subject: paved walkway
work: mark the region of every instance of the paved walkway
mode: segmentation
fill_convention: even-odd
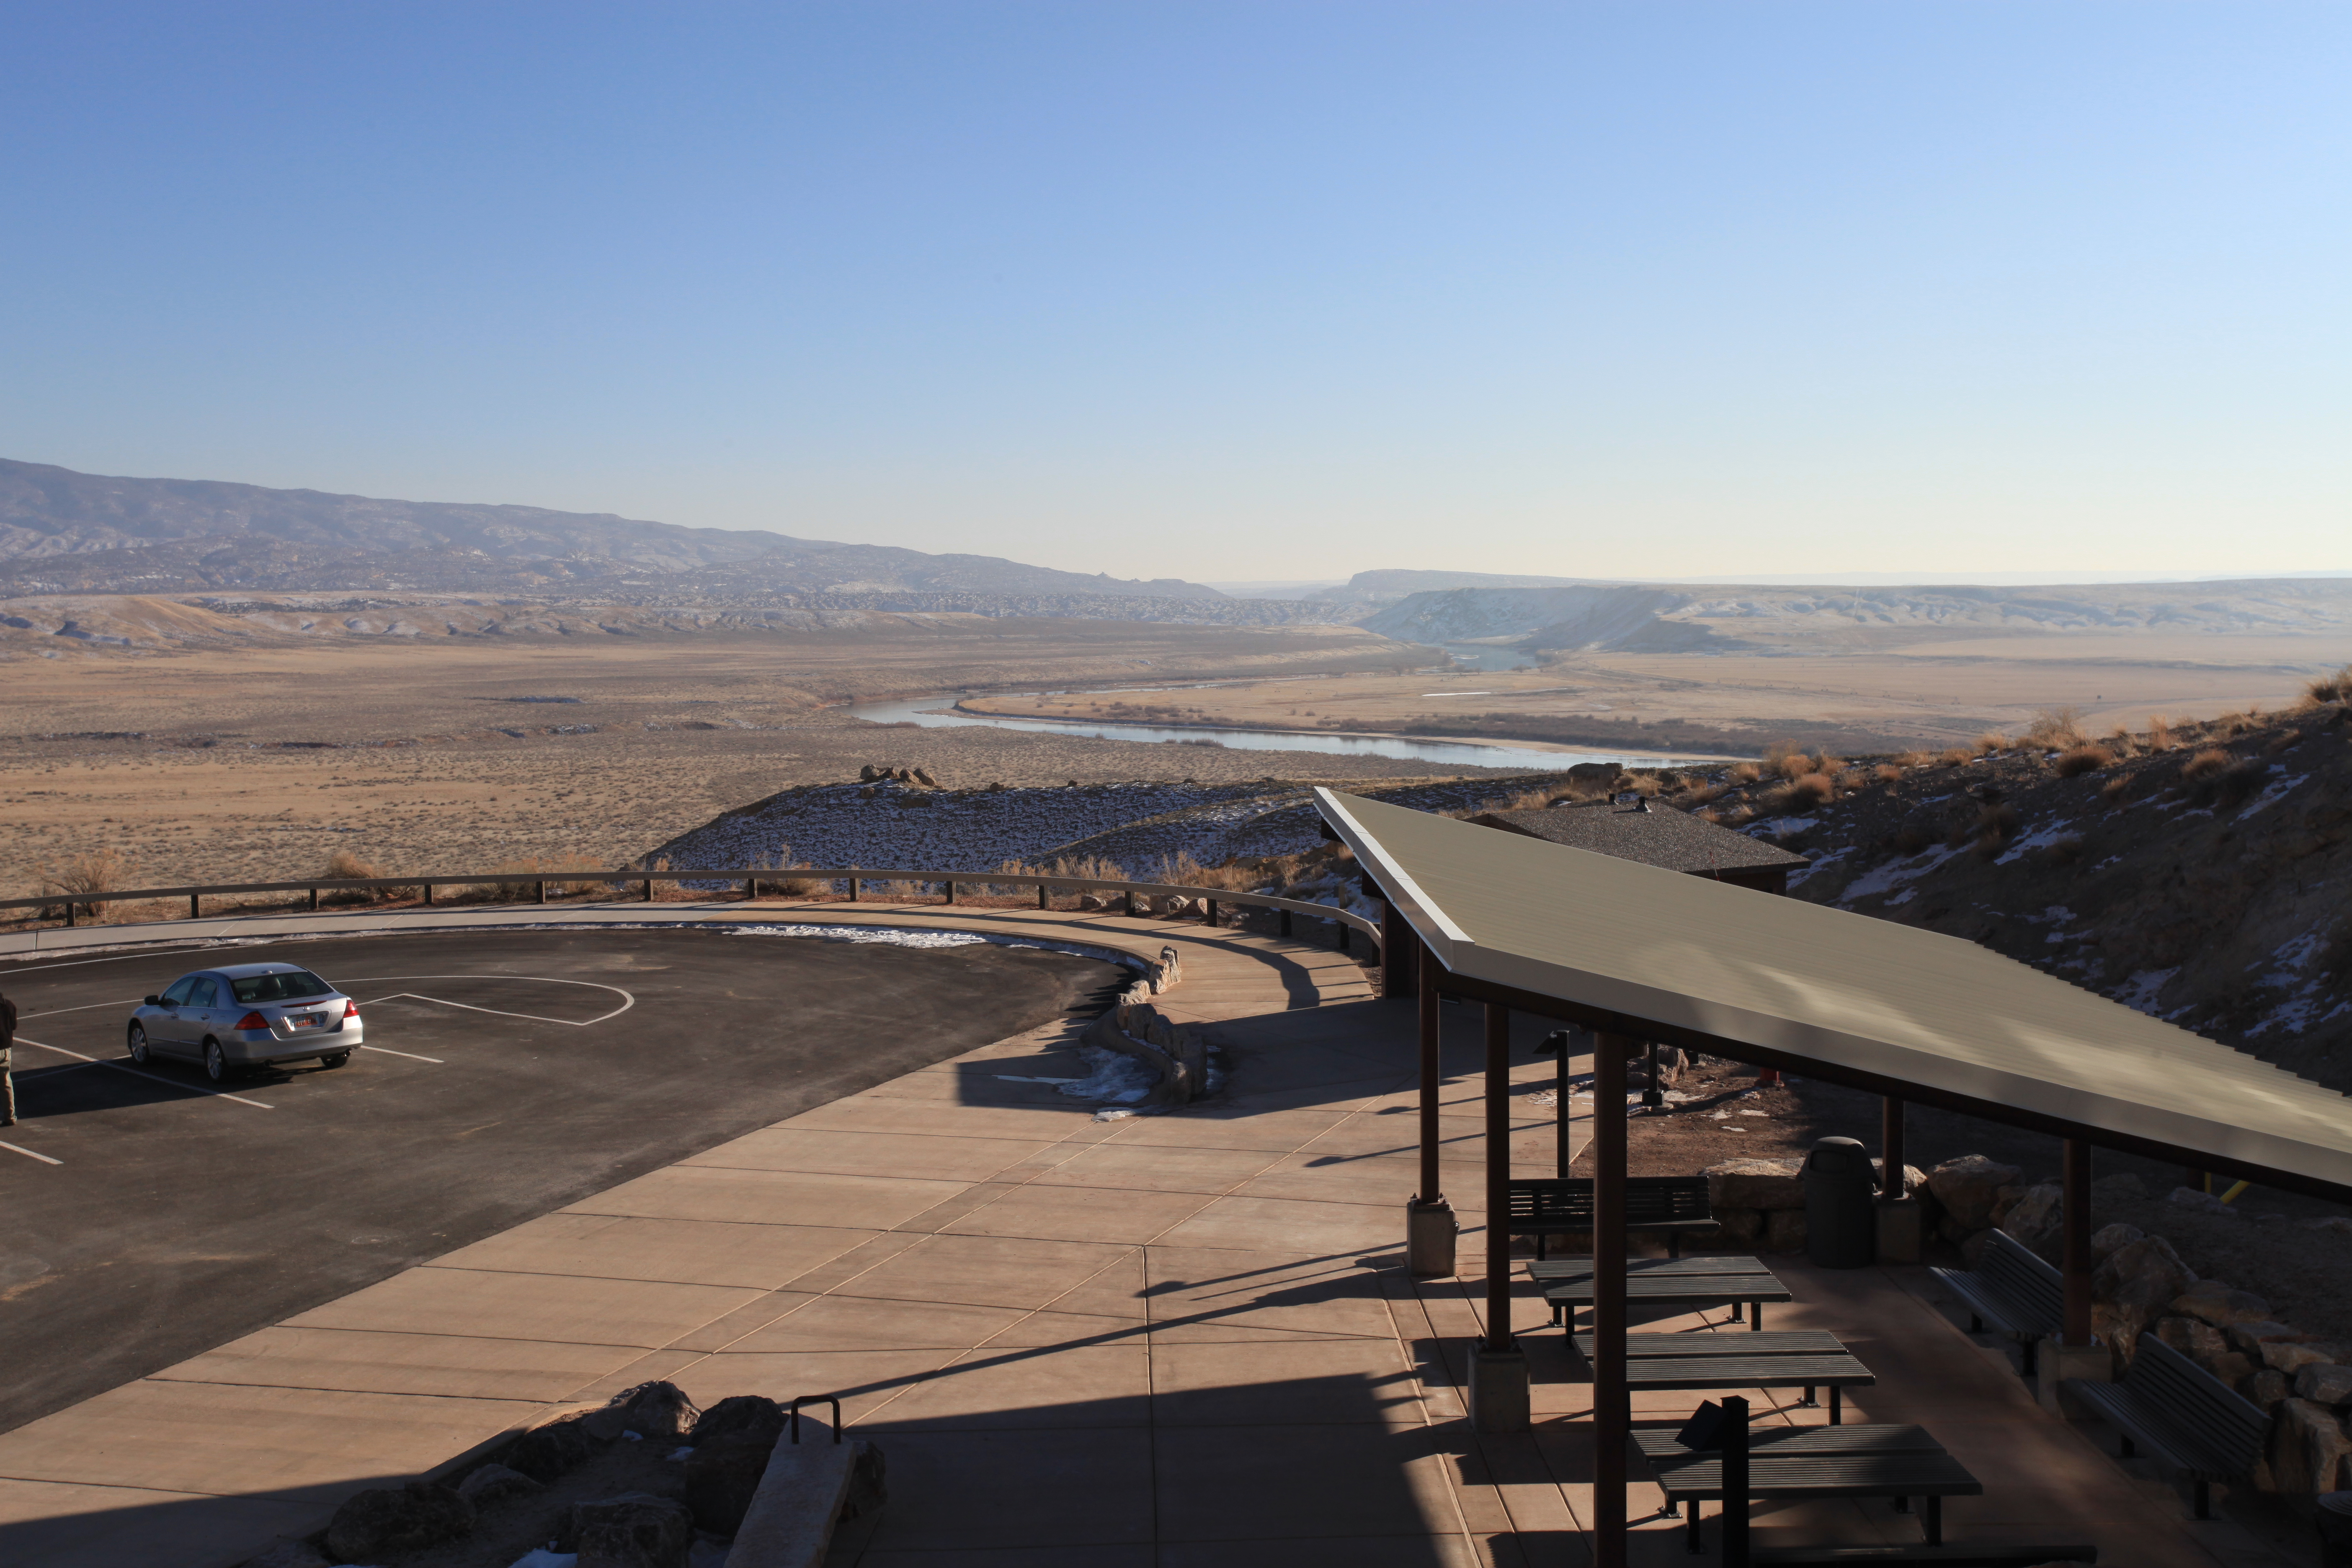
[[[851,1423],[887,1449],[893,1501],[839,1542],[834,1561],[866,1568],[1156,1568],[1581,1563],[1583,1385],[1564,1381],[1554,1333],[1534,1331],[1538,1428],[1524,1437],[1474,1437],[1461,1418],[1457,1374],[1481,1303],[1463,1280],[1414,1287],[1399,1270],[1402,1203],[1415,1186],[1412,1013],[1369,998],[1361,969],[1328,949],[1151,921],[965,909],[928,910],[835,905],[722,912],[981,929],[1184,954],[1185,981],[1163,1004],[1224,1047],[1229,1092],[1176,1114],[1101,1121],[1042,1081],[1081,1074],[1065,1026],[1002,1042],[737,1139],[0,1437],[0,1557],[44,1564],[236,1563],[278,1534],[308,1531],[350,1490],[424,1471],[554,1406],[666,1376],[705,1405],[730,1394],[844,1393]],[[2035,1409],[1966,1339],[1886,1272],[1824,1276],[1792,1268],[1802,1300],[1776,1321],[1837,1330],[1887,1381],[1854,1403],[1874,1419],[1923,1419],[1989,1482],[1992,1496],[1951,1506],[1953,1534],[2003,1529],[2101,1540],[2108,1562],[2210,1568],[2189,1531],[2081,1437]],[[1475,1228],[1481,1180],[1475,1015],[1448,1007],[1448,1194]],[[1908,1521],[1880,1508],[1765,1513],[1761,1523],[1814,1539],[1899,1540]],[[1517,1167],[1549,1168],[1550,1110],[1528,1107],[1513,1121]],[[1671,1521],[1643,1528],[1641,1562],[1686,1562]],[[1549,1063],[1518,1069],[1523,1089],[1549,1081]],[[1475,1228],[1465,1234],[1464,1272],[1478,1268]]]

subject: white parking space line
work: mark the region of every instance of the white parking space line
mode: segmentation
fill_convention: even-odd
[[[178,1089],[232,1100],[259,1109],[275,1109],[270,1105],[222,1090],[165,1078],[125,1064],[91,1057],[63,1047],[30,1040],[20,1035],[15,1040],[16,1045],[33,1047],[75,1058],[83,1062],[106,1067]]]
[[[62,1165],[62,1162],[49,1156],[10,1143],[0,1142],[0,1150],[6,1150],[50,1165]]]
[[[50,1009],[20,1015],[22,1019],[37,1018],[79,1011],[95,1010],[113,1007],[136,1008],[142,1005],[141,999],[132,998],[67,1008]]]
[[[370,1045],[362,1045],[361,1049],[394,1055],[414,1060],[439,1065],[446,1065],[442,1058],[436,1058]]]
[[[360,977],[350,981],[350,984],[374,984],[398,981],[454,979],[499,982],[519,982],[573,985],[609,991],[624,998],[622,1006],[588,1020],[574,1020],[501,1011],[409,992],[393,994],[378,1000],[389,1000],[397,995],[478,1012],[583,1027],[616,1016],[633,1007],[637,998],[623,988],[603,984],[557,978],[511,974],[483,974],[478,973]]]

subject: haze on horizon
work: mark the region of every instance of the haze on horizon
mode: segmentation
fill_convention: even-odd
[[[1016,560],[1128,577],[1335,580],[1370,567],[1672,580],[2052,582],[2263,574],[2347,569],[2346,179],[2352,15],[2325,5],[1093,5],[1074,4],[341,8],[33,3],[11,8],[15,89],[0,106],[0,195],[14,221],[0,254],[0,425],[8,456],[98,473],[218,479],[407,499],[510,503]]]

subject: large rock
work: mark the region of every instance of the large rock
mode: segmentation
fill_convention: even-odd
[[[2145,1200],[2148,1195],[2145,1184],[2138,1175],[2128,1173],[2120,1173],[2095,1180],[2090,1184],[2094,1209]]]
[[[737,1532],[766,1472],[776,1440],[775,1435],[747,1429],[720,1434],[698,1442],[685,1464],[685,1500],[698,1529],[730,1539]]]
[[[2268,1414],[2292,1394],[2292,1385],[2281,1373],[2268,1368],[2259,1368],[2242,1377],[2234,1386],[2240,1395]]]
[[[688,1437],[698,1446],[719,1436],[749,1432],[772,1443],[783,1433],[786,1424],[785,1413],[778,1402],[764,1396],[751,1394],[724,1397],[699,1415]]]
[[[2335,1363],[2312,1363],[2300,1368],[2295,1374],[2294,1387],[2294,1396],[2318,1404],[2337,1406],[2352,1404],[2352,1365]]]
[[[1801,1173],[1803,1162],[1792,1159],[1738,1159],[1708,1167],[1702,1173],[1707,1181],[1711,1208],[1719,1211],[1729,1207],[1770,1211],[1802,1210],[1805,1200]]]
[[[2221,1331],[2234,1348],[2258,1361],[2262,1359],[2263,1346],[2270,1343],[2303,1344],[2313,1337],[2290,1325],[2271,1321],[2231,1324]]]
[[[2059,1183],[2044,1183],[2025,1189],[1998,1222],[1998,1227],[2036,1253],[2046,1258],[2053,1258],[2063,1243],[2063,1188]]]
[[[603,1409],[591,1413],[584,1420],[585,1430],[590,1436],[605,1442],[618,1437],[625,1432],[633,1432],[642,1438],[669,1441],[680,1439],[690,1430],[698,1412],[680,1389],[665,1380],[639,1384],[615,1394]]]
[[[467,1474],[457,1486],[457,1494],[478,1509],[507,1498],[542,1490],[542,1483],[506,1465],[494,1463],[481,1466]]]
[[[1734,1247],[1752,1249],[1759,1246],[1763,1236],[1765,1216],[1762,1211],[1750,1208],[1716,1209],[1715,1214],[1719,1228],[1719,1239]]]
[[[2092,1274],[2093,1298],[2135,1310],[2150,1323],[2168,1310],[2178,1312],[2177,1301],[2197,1279],[2165,1237],[2138,1236],[2110,1249]]]
[[[2261,1353],[2263,1363],[2289,1378],[2296,1377],[2304,1368],[2343,1363],[2352,1352],[2342,1342],[2325,1341],[2272,1341],[2262,1343]]]
[[[527,1431],[509,1444],[501,1457],[503,1464],[541,1483],[551,1483],[589,1458],[595,1450],[587,1432],[585,1415],[572,1415]]]
[[[2103,1261],[2124,1246],[2142,1239],[2146,1234],[2137,1226],[2118,1222],[2100,1228],[2092,1235],[2090,1241],[2094,1259]]]
[[[1964,1234],[1984,1229],[1995,1223],[1993,1211],[2001,1188],[2015,1183],[2020,1175],[2019,1168],[2002,1164],[1973,1153],[1945,1162],[1927,1173],[1927,1185],[1946,1212],[1948,1218]]]
[[[2217,1279],[2200,1280],[2184,1289],[2172,1304],[2172,1310],[2219,1327],[2266,1321],[2272,1313],[2270,1304],[2263,1298],[2234,1289]]]
[[[1906,1164],[1904,1169],[1904,1194],[1907,1195],[1921,1191],[1926,1182],[1926,1174],[1917,1167]],[[1883,1193],[1885,1179],[1885,1166],[1883,1159],[1874,1158],[1871,1163],[1872,1169]]]
[[[854,1519],[880,1509],[887,1501],[887,1464],[881,1449],[871,1442],[860,1441],[856,1443],[850,1489],[844,1502],[842,1515],[843,1519]]]
[[[2311,1401],[2291,1397],[2282,1401],[2273,1413],[2269,1464],[2280,1491],[2301,1494],[2324,1493],[2342,1489],[2344,1462],[2352,1450],[2332,1408]]]
[[[398,1489],[370,1489],[352,1495],[338,1507],[327,1529],[327,1545],[339,1563],[363,1563],[420,1550],[467,1535],[474,1525],[474,1508],[451,1487],[414,1480]]]
[[[643,1493],[629,1493],[601,1500],[573,1504],[572,1521],[577,1545],[576,1568],[688,1568],[694,1531],[693,1516],[684,1502]]]
[[[1764,1251],[1779,1253],[1802,1252],[1807,1248],[1807,1218],[1802,1209],[1768,1211],[1762,1244]]]

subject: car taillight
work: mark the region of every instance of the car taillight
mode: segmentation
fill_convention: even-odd
[[[347,1020],[352,1020],[360,1017],[360,1013],[355,1001],[347,1001],[347,1006],[343,1017]]]
[[[267,1031],[269,1026],[268,1020],[257,1010],[248,1012],[235,1026],[238,1031]]]

